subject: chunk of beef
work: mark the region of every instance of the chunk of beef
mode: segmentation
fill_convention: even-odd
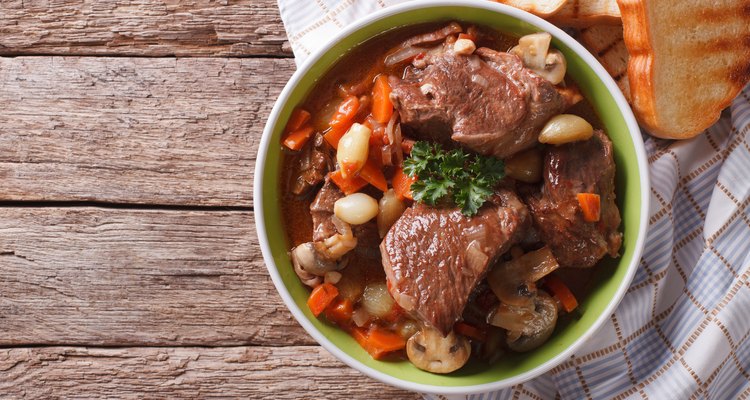
[[[292,192],[298,195],[306,193],[314,187],[320,184],[324,179],[328,171],[332,169],[333,161],[331,150],[325,141],[322,134],[317,133],[314,138],[305,145],[299,157],[299,161],[296,164],[298,169],[295,173],[296,179],[292,188]]]
[[[313,241],[322,241],[332,236],[336,233],[336,229],[331,219],[334,214],[334,203],[339,199],[344,197],[343,193],[327,176],[323,185],[317,194],[310,206],[310,210],[313,223]]]
[[[478,48],[473,55],[456,55],[447,44],[439,51],[430,51],[420,63],[424,68],[407,67],[403,77],[390,76],[389,80],[392,90],[391,98],[401,115],[401,122],[412,128],[417,135],[446,144],[452,141],[479,153],[503,158],[530,147],[536,143],[539,132],[548,119],[563,111],[566,105],[562,97],[552,84],[524,67],[520,58],[515,55],[486,48]]]
[[[380,249],[388,282],[389,291],[399,305],[424,322],[435,327],[445,334],[451,331],[453,325],[460,317],[472,290],[485,275],[489,265],[519,240],[527,223],[527,209],[512,191],[503,189],[473,217],[466,217],[456,208],[435,208],[417,204],[408,209],[389,231],[381,244]]]
[[[379,246],[381,242],[376,221],[374,219],[364,224],[352,226],[353,234],[358,239],[358,244],[354,251],[360,258],[364,258],[380,262],[380,257]]]
[[[597,130],[592,138],[586,141],[571,143],[559,146],[549,146],[545,157],[544,182],[541,191],[526,197],[533,218],[543,241],[549,245],[561,266],[583,268],[592,267],[606,254],[616,258],[622,242],[622,234],[617,230],[621,220],[619,211],[615,201],[614,185],[615,167],[612,151],[612,143],[602,131]],[[600,220],[596,222],[585,222],[577,198],[577,193],[595,193],[600,196],[601,208]]]

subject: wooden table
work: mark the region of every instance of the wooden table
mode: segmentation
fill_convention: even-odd
[[[419,398],[415,395],[380,384],[343,365],[315,343],[292,318],[272,285],[260,253],[254,225],[252,190],[256,150],[265,120],[277,95],[295,68],[274,0],[5,0],[0,3],[0,282],[0,394],[14,398],[100,397],[183,398],[218,396],[253,398],[349,398],[388,399]]]

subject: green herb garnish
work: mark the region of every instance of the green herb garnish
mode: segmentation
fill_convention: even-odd
[[[504,164],[502,160],[495,158],[466,153],[461,149],[446,151],[439,144],[420,141],[415,143],[411,151],[410,157],[404,161],[403,171],[413,179],[416,175],[417,181],[411,185],[414,200],[430,205],[451,201],[460,208],[463,214],[472,217],[492,194],[495,186],[504,176]]]

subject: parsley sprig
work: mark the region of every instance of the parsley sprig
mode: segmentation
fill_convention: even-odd
[[[457,206],[461,208],[462,213],[467,216],[473,216],[492,194],[495,186],[504,176],[504,164],[502,160],[495,158],[466,153],[461,149],[445,150],[438,144],[421,141],[415,143],[411,151],[410,157],[404,160],[404,172],[411,177],[418,180],[411,185],[414,200],[430,205],[435,205],[447,203],[451,201]]]

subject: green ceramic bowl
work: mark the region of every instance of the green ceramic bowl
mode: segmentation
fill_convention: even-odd
[[[464,394],[493,390],[513,385],[542,374],[561,362],[593,335],[614,310],[627,289],[638,266],[647,224],[649,181],[645,153],[639,128],[626,101],[607,72],[582,46],[558,28],[535,16],[513,8],[485,0],[457,1],[416,1],[385,9],[347,27],[301,66],[289,81],[273,108],[263,134],[257,158],[254,189],[256,224],[264,258],[277,290],[299,323],[325,348],[345,363],[380,381],[409,390],[446,394]],[[509,356],[491,366],[476,361],[451,374],[439,375],[421,371],[407,361],[398,362],[373,360],[347,333],[314,317],[305,304],[309,291],[295,275],[287,251],[289,247],[282,228],[279,204],[281,150],[280,139],[285,122],[296,105],[300,104],[316,83],[340,58],[357,45],[390,29],[419,23],[456,20],[484,25],[515,36],[541,31],[551,32],[554,46],[564,53],[568,63],[568,71],[598,114],[614,144],[618,203],[622,212],[623,245],[621,258],[598,265],[593,288],[587,297],[581,300],[580,318],[558,329],[547,343],[533,352]]]

